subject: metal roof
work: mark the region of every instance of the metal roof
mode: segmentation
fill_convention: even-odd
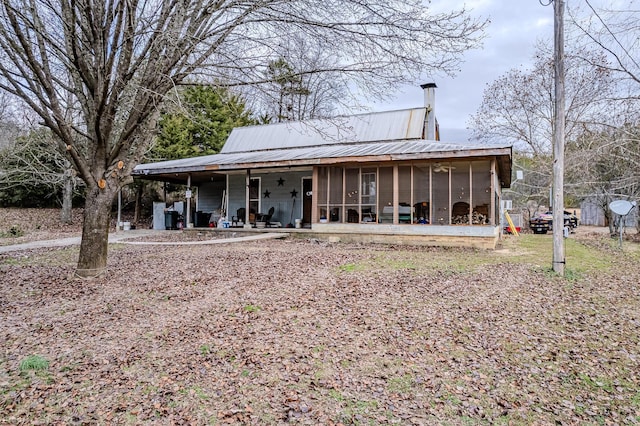
[[[133,171],[133,175],[150,179],[176,179],[178,174],[194,174],[194,178],[204,172],[241,170],[256,168],[308,166],[347,163],[460,158],[498,156],[502,179],[510,182],[512,148],[510,144],[490,145],[470,142],[458,143],[425,140],[423,134],[427,109],[423,108],[405,110],[366,114],[323,120],[313,120],[236,128],[232,132],[219,154],[138,165]]]
[[[354,143],[401,140],[422,139],[427,111],[425,107],[412,109],[364,114],[326,119],[319,119],[234,128],[220,153],[231,153],[270,149],[278,149],[327,145],[346,142]]]
[[[437,141],[417,140],[404,141],[359,143],[345,143],[319,146],[264,150],[230,153],[223,153],[205,156],[138,165],[133,172],[137,175],[151,175],[155,174],[193,172],[209,170],[231,170],[244,169],[248,167],[257,167],[325,164],[329,160],[340,162],[357,161],[364,158],[368,161],[441,158],[492,155],[511,155],[511,145],[492,145],[448,143]]]

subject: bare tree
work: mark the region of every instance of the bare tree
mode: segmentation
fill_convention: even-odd
[[[357,102],[349,93],[350,74],[330,70],[340,61],[334,49],[326,49],[311,40],[307,40],[294,34],[287,42],[286,47],[279,47],[280,57],[270,61],[264,71],[264,83],[243,88],[246,98],[252,101],[250,106],[251,110],[264,117],[263,121],[277,121],[300,120],[312,118],[325,118],[334,116],[343,111],[347,105],[351,106]],[[327,70],[321,72],[315,70]]]
[[[616,233],[613,215],[608,206],[610,202],[616,199],[627,199],[636,200],[640,198],[640,122],[637,118],[635,123],[605,129],[598,132],[591,132],[585,131],[573,145],[569,147],[568,156],[572,159],[567,170],[567,175],[570,183],[567,189],[581,199],[587,199],[598,206],[604,213],[608,225],[612,234]]]
[[[574,38],[575,42],[592,48],[597,48],[606,54],[610,60],[607,69],[618,74],[622,77],[627,79],[637,86],[636,91],[640,88],[640,58],[637,53],[640,49],[640,39],[637,35],[640,31],[640,3],[636,0],[629,0],[604,8],[596,8],[591,0],[585,0],[585,6],[579,6],[569,10],[569,16],[576,30]]]
[[[530,219],[544,206],[547,211],[550,205],[550,191],[552,167],[552,162],[551,155],[533,155],[530,153],[516,151],[514,154],[514,170],[524,171],[522,179],[513,179],[511,187],[503,191],[505,198],[512,200],[514,206],[521,208],[526,209],[526,219]]]
[[[301,34],[318,45],[339,52],[338,61],[320,72],[332,71],[349,75],[355,87],[380,95],[399,82],[413,81],[426,73],[455,73],[464,51],[480,44],[486,22],[472,19],[465,10],[434,14],[419,0],[328,0],[321,2],[309,0],[223,0],[163,1],[113,0],[98,2],[83,0],[63,0],[59,2],[28,0],[2,0],[0,10],[0,88],[22,98],[52,131],[87,187],[82,240],[76,275],[82,277],[97,276],[105,271],[111,205],[118,190],[131,180],[130,173],[147,149],[155,129],[158,110],[165,94],[184,81],[207,78],[241,86],[261,82],[261,68],[281,53],[276,47],[291,34]],[[65,114],[65,109],[79,106],[82,121],[72,123]]]
[[[39,186],[50,191],[48,195],[56,199],[61,189],[62,195],[62,207],[60,216],[62,223],[72,223],[72,200],[79,185],[75,170],[72,165],[59,150],[59,145],[52,140],[53,136],[50,131],[45,131],[38,125],[34,123],[33,112],[23,106],[16,97],[5,91],[0,91],[0,160],[0,186],[4,191],[6,196],[7,191],[12,192],[11,200],[21,192],[14,188],[21,186],[28,188]],[[22,192],[27,196],[33,196],[32,191]],[[19,204],[20,200],[13,200]]]
[[[69,214],[66,221],[66,214],[61,215],[62,222],[71,223],[71,200],[75,191],[80,185],[73,170],[68,165],[68,160],[58,150],[51,140],[53,136],[49,129],[37,127],[27,133],[23,131],[14,133],[13,138],[0,152],[0,184],[3,199],[14,201],[21,204],[31,201],[37,204],[42,203],[49,204],[58,201],[61,194],[63,205],[68,198],[68,212],[62,211]],[[28,200],[33,197],[45,199]]]
[[[595,7],[593,1],[587,0],[582,4],[578,4],[568,12],[574,28],[573,43],[584,46],[588,49],[599,51],[609,59],[606,64],[593,64],[602,67],[622,83],[622,90],[616,93],[616,119],[607,123],[606,127],[600,132],[585,132],[580,139],[582,150],[574,154],[577,158],[576,166],[587,171],[584,184],[578,185],[576,189],[597,202],[604,212],[612,232],[613,226],[612,213],[607,205],[615,198],[629,198],[637,200],[640,196],[639,181],[640,151],[640,63],[638,52],[640,48],[640,1],[630,0],[612,3],[607,7],[601,8]],[[640,229],[640,220],[636,226]],[[590,58],[582,58],[588,62]]]
[[[552,53],[543,43],[539,43],[533,68],[529,70],[513,69],[487,87],[482,103],[470,123],[476,138],[486,141],[497,139],[513,143],[518,154],[519,168],[524,171],[525,180],[514,182],[510,192],[504,193],[528,208],[531,215],[539,206],[552,204],[549,197],[552,180],[552,158],[551,154],[554,119],[554,90]],[[565,127],[567,160],[568,167],[577,167],[577,159],[570,157],[577,151],[571,147],[583,133],[600,131],[615,122],[623,122],[616,115],[619,108],[616,102],[618,83],[604,65],[608,63],[605,56],[598,52],[581,49],[568,49],[565,60],[566,78],[565,82],[566,92]],[[565,191],[567,203],[577,202],[579,198],[574,181],[568,179]],[[579,179],[579,175],[573,175],[569,178]],[[587,63],[584,58],[590,59]]]
[[[512,69],[488,86],[484,93],[483,101],[470,121],[470,125],[476,138],[482,140],[500,139],[512,142],[518,149],[537,155],[550,153],[553,128],[553,98],[554,94],[552,52],[542,43],[538,43],[534,64],[531,70]],[[585,127],[601,126],[604,119],[610,117],[611,100],[615,96],[617,83],[606,68],[607,61],[605,56],[597,52],[580,49],[579,51],[569,50],[566,55],[566,136],[569,141],[582,132]],[[585,56],[589,58],[589,62],[584,61]]]
[[[11,148],[13,147],[17,138],[23,131],[14,116],[14,109],[15,109],[13,100],[9,93],[0,91],[0,150]]]

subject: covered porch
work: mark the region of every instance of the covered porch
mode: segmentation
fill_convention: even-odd
[[[509,163],[500,157],[485,155],[470,157],[467,151],[465,158],[423,159],[368,162],[340,161],[333,159],[332,164],[237,169],[231,170],[194,170],[147,174],[139,177],[188,183],[192,198],[192,218],[203,212],[211,219],[206,223],[198,222],[185,226],[199,231],[224,232],[218,225],[219,219],[236,232],[291,232],[292,236],[339,241],[448,246],[468,246],[480,248],[494,248],[500,237],[499,210],[503,173],[510,173]]]
[[[438,141],[432,109],[422,108],[340,117],[328,120],[313,120],[234,128],[220,154],[140,165],[134,171],[134,178],[176,181],[187,185],[196,211],[209,213],[215,224],[220,218],[225,225],[250,230],[302,229],[319,237],[366,242],[398,242],[416,244],[494,247],[500,236],[500,200],[503,188],[510,186],[512,149],[508,144],[451,143]],[[192,214],[189,206],[186,217]],[[192,225],[187,218],[187,229]]]

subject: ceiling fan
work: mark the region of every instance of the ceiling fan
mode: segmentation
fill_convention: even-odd
[[[451,170],[455,170],[455,167],[448,165],[444,165],[440,163],[435,163],[434,166],[433,171],[437,173],[442,172],[448,172]]]

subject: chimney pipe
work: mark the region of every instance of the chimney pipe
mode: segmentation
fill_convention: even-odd
[[[435,90],[437,87],[435,83],[427,83],[420,86],[424,91],[425,106],[427,111],[425,135],[427,140],[436,140],[436,128],[435,105]]]

